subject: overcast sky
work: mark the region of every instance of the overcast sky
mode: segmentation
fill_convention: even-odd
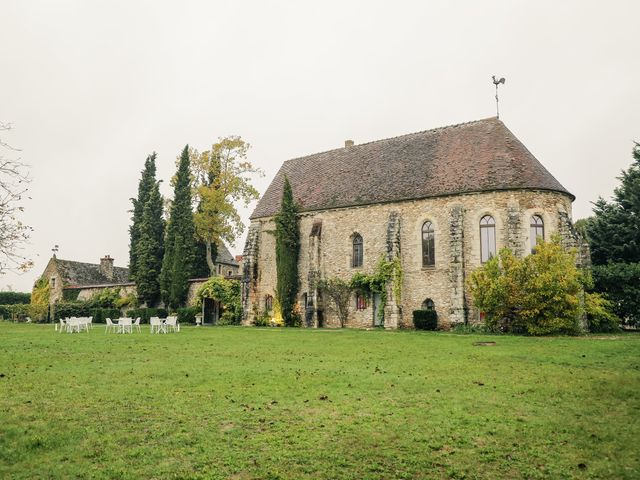
[[[28,274],[0,276],[0,289],[29,290],[50,257],[53,244],[60,245],[59,258],[92,262],[109,253],[119,266],[127,266],[130,198],[134,196],[145,156],[158,151],[158,172],[164,195],[170,195],[168,180],[175,170],[175,158],[186,144],[204,151],[220,136],[239,134],[252,145],[250,157],[267,175],[255,183],[262,193],[285,159],[339,147],[348,138],[359,143],[496,115],[491,74],[507,77],[500,94],[501,119],[568,190],[575,194],[574,220],[588,215],[597,196],[610,197],[621,169],[629,166],[633,139],[640,140],[640,41],[637,36],[640,2],[636,1],[327,1],[61,1],[0,0],[0,119],[15,128],[2,139],[21,149],[20,158],[30,165],[32,199],[26,203],[25,221],[35,229],[28,249],[36,265]],[[231,250],[241,254],[244,237]],[[253,206],[243,212],[246,220]]]

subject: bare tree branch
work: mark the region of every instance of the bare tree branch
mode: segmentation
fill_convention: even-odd
[[[28,191],[27,185],[31,182],[27,172],[27,166],[18,160],[12,160],[0,155],[0,275],[10,271],[25,271],[33,265],[32,261],[23,255],[23,251],[33,229],[22,222],[19,218],[24,210],[22,204]],[[0,122],[0,132],[11,130],[11,124]],[[11,151],[19,151],[6,143],[0,139],[0,146]]]

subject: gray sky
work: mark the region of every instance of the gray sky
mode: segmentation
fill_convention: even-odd
[[[0,0],[1,73],[0,78],[0,119],[15,126],[5,140],[22,149],[21,159],[29,165],[33,181],[23,220],[35,228],[29,249],[37,265],[28,274],[0,276],[0,288],[28,291],[50,257],[53,244],[60,244],[59,258],[93,262],[109,252],[119,266],[127,266],[129,212],[146,155],[158,151],[158,172],[167,196],[175,158],[186,143],[203,151],[221,135],[239,134],[253,145],[249,158],[267,173],[256,184],[261,193],[285,159],[339,147],[348,137],[358,143],[496,115],[491,74],[508,79],[501,89],[501,119],[566,188],[575,194],[574,219],[590,215],[591,203],[600,195],[610,197],[620,171],[631,163],[632,140],[640,140],[640,43],[637,32],[640,2],[636,1],[344,1],[61,1]],[[241,253],[244,238],[231,251]]]

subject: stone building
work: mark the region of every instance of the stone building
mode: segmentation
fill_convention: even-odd
[[[49,301],[52,305],[64,299],[87,300],[97,293],[107,288],[119,287],[123,296],[135,291],[135,284],[129,281],[129,272],[128,268],[114,266],[114,259],[107,255],[100,259],[100,264],[95,264],[59,259],[54,254],[46,266],[41,278],[47,279],[50,286],[50,294]]]
[[[114,266],[114,259],[107,255],[101,259],[99,264],[88,263],[58,259],[54,254],[40,277],[46,279],[50,286],[50,293],[49,302],[51,306],[62,300],[86,300],[108,288],[119,288],[121,297],[136,294],[136,287],[134,282],[129,281],[129,268]],[[217,249],[217,257],[214,263],[216,274],[231,278],[239,278],[240,264],[224,244],[220,243]],[[208,278],[189,279],[188,303],[193,301],[197,290]]]
[[[519,256],[529,254],[540,237],[549,240],[554,233],[560,234],[565,244],[586,251],[586,246],[573,228],[570,215],[574,197],[543,166],[498,118],[482,120],[425,131],[357,145],[350,141],[342,148],[290,160],[284,163],[254,210],[244,251],[243,280],[244,323],[251,324],[257,314],[272,313],[276,282],[274,215],[279,211],[285,174],[290,179],[295,199],[300,208],[299,305],[309,326],[340,326],[334,307],[309,281],[313,277],[350,279],[355,272],[372,273],[381,258],[401,260],[402,280],[400,300],[393,293],[399,289],[387,284],[387,301],[382,313],[380,298],[363,298],[355,293],[351,301],[348,325],[362,327],[382,325],[386,328],[413,327],[412,312],[419,309],[435,309],[442,327],[479,320],[480,313],[475,310],[470,300],[465,281],[469,274],[503,247],[509,247]]]

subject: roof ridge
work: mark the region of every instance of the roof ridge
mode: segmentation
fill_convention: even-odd
[[[95,263],[85,262],[73,260],[59,259],[61,258],[56,257],[56,261],[57,261],[80,264],[85,265],[89,265],[93,266],[100,267],[100,263]],[[128,271],[128,267],[122,267],[113,265],[115,266],[112,268],[127,269]]]
[[[421,134],[430,133],[442,130],[454,128],[487,121],[490,120],[495,120],[500,121],[498,117],[494,116],[471,121],[437,127],[430,129],[418,131],[370,141],[362,143],[354,144],[353,147],[358,147],[377,143]],[[283,165],[289,162],[301,159],[336,151],[344,150],[345,147],[339,147],[331,149],[301,156],[291,158],[284,161]]]

